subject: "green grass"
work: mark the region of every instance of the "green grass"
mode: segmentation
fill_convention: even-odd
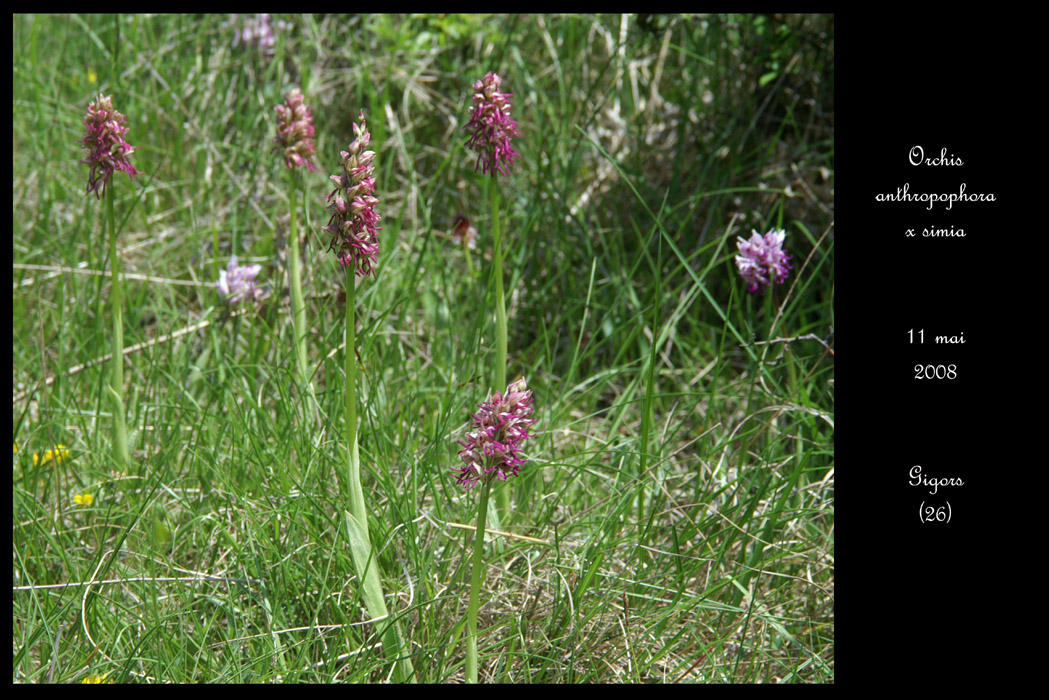
[[[508,482],[515,518],[486,544],[487,569],[478,622],[482,682],[832,682],[834,678],[833,240],[833,18],[825,16],[291,16],[272,60],[232,42],[223,16],[13,16],[13,436],[13,680],[77,682],[91,672],[119,682],[372,682],[388,679],[391,668],[364,607],[341,516],[347,505],[343,419],[343,276],[322,235],[329,184],[360,108],[369,116],[383,218],[378,279],[358,283],[358,406],[363,480],[388,608],[399,617],[420,682],[462,682],[472,531],[478,494],[456,487],[457,440],[490,387],[494,339],[488,198],[463,133],[472,82],[494,69],[513,94],[522,158],[501,182],[509,336],[507,377],[526,375],[538,417],[524,472]],[[88,167],[79,164],[85,107],[101,89],[128,118],[137,178],[113,178],[124,282],[125,399],[133,465],[125,474],[111,463],[109,403],[105,400],[112,314],[102,203],[84,195]],[[272,147],[276,103],[300,85],[316,117],[318,172],[304,176],[306,203],[299,216],[309,352],[321,428],[298,392],[287,271],[288,179]],[[784,227],[794,268],[787,283],[764,296],[748,294],[735,271],[736,236]],[[262,304],[227,312],[212,284],[231,254],[260,265],[272,293]],[[460,212],[478,227],[474,277],[447,233]],[[69,458],[34,465],[32,455],[62,444]],[[90,507],[72,501],[85,491],[96,498]]]

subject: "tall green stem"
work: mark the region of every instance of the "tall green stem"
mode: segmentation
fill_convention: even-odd
[[[383,628],[380,634],[387,657],[394,661],[394,679],[398,682],[416,682],[414,668],[404,646],[399,626],[395,621],[387,619],[389,615],[382,592],[378,564],[370,540],[368,520],[360,476],[360,458],[357,438],[355,328],[355,267],[346,267],[346,305],[345,332],[346,350],[345,371],[346,375],[345,398],[349,501],[349,517],[347,523],[351,545],[351,554],[361,582],[365,604],[372,619],[381,619]]]
[[[300,376],[300,381],[304,383],[307,378],[306,369],[307,355],[305,329],[305,306],[301,289],[301,280],[299,242],[297,227],[297,185],[294,176],[290,193],[290,226],[289,239],[291,291],[293,307],[293,318],[297,363]]]
[[[484,575],[483,564],[483,546],[490,486],[490,480],[486,478],[483,482],[478,511],[474,545],[470,594],[468,612],[468,625],[466,671],[466,682],[477,684],[478,674],[477,643],[477,619],[479,603],[479,592]]]
[[[291,183],[290,192],[289,262],[293,319],[293,327],[299,384],[301,395],[308,395],[314,414],[319,418],[319,411],[309,374],[306,335],[306,310],[302,291],[300,263],[299,238],[297,227],[298,203],[297,197],[301,182],[298,171],[292,170],[289,175]]]
[[[120,262],[117,253],[117,234],[114,207],[113,183],[109,183],[105,196],[106,204],[106,216],[109,235],[111,272],[111,294],[113,306],[113,349],[109,393],[113,423],[113,450],[114,460],[119,468],[126,470],[130,465],[130,460],[127,439],[126,421],[122,397],[123,383],[123,337],[122,300],[120,274]]]
[[[498,190],[493,179],[490,185],[493,227],[494,245],[493,259],[494,263],[496,314],[496,350],[495,369],[493,377],[494,383],[494,389],[501,392],[506,388],[507,334],[507,318],[505,306],[503,274],[503,266],[500,219],[499,214]]]
[[[356,380],[355,333],[355,269],[349,265],[346,270],[345,362],[346,385],[345,392],[346,437],[347,443],[349,496],[351,513],[360,523],[365,535],[368,535],[368,523],[360,477],[359,450],[357,440],[357,420],[355,384]]]
[[[493,381],[495,391],[504,392],[507,386],[506,377],[507,353],[507,319],[504,294],[502,249],[498,188],[494,177],[489,182],[491,204],[494,246],[493,256],[495,283],[496,325],[495,333],[496,339],[496,354]],[[498,489],[496,500],[500,523],[505,524],[510,520],[510,497],[508,488]]]

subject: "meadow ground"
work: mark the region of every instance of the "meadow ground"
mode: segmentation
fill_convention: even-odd
[[[526,377],[535,417],[521,474],[498,484],[491,505],[478,622],[479,680],[489,682],[834,682],[834,24],[831,16],[770,15],[650,16],[280,16],[272,19],[273,46],[233,40],[244,20],[218,16],[14,16],[13,21],[13,680],[17,682],[380,682],[395,673],[366,607],[346,532],[345,277],[327,246],[327,196],[362,109],[371,133],[381,231],[377,275],[356,282],[356,365],[361,476],[382,590],[420,683],[462,682],[474,517],[480,491],[456,485],[460,443],[493,385],[495,287],[489,178],[476,170],[465,132],[474,82],[494,70],[512,95],[519,159],[499,178],[507,335],[506,377]],[[112,403],[107,400],[114,323],[105,202],[86,192],[83,116],[100,91],[127,117],[135,176],[111,180],[122,279],[123,383],[130,465],[114,463]],[[313,110],[317,172],[298,172],[300,197],[274,143],[277,104],[296,86]],[[792,267],[784,283],[754,294],[737,272],[737,239],[782,228]],[[266,298],[229,305],[214,284],[233,255],[259,267]],[[309,390],[299,380],[289,272],[294,246],[301,261]],[[473,251],[453,235],[460,215],[478,230]]]

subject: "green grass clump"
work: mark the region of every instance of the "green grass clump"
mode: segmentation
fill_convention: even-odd
[[[93,674],[118,682],[372,682],[389,679],[391,667],[365,607],[345,533],[344,274],[325,249],[326,197],[360,109],[367,111],[383,218],[378,278],[357,286],[358,434],[371,537],[391,615],[396,615],[420,682],[461,682],[476,491],[456,487],[457,441],[491,382],[493,353],[490,205],[463,133],[473,81],[495,70],[514,97],[521,158],[500,185],[508,330],[507,377],[526,376],[537,417],[523,473],[507,482],[514,518],[490,535],[478,622],[479,680],[509,682],[832,682],[834,678],[833,16],[286,16],[272,57],[233,41],[224,16],[15,15],[13,19],[13,437],[13,680],[75,683]],[[124,395],[131,467],[113,464],[108,389],[112,321],[103,207],[84,191],[88,169],[79,163],[85,106],[100,90],[112,96],[129,123],[137,177],[115,189],[123,283]],[[290,240],[288,177],[273,147],[274,109],[289,88],[300,86],[315,115],[318,173],[304,173],[297,241]],[[764,296],[748,294],[735,269],[736,236],[784,227],[792,275]],[[311,378],[320,420],[300,394],[287,271],[289,247],[301,243]],[[212,284],[232,254],[260,265],[270,295],[260,304],[225,308]],[[471,267],[448,233],[461,213],[479,229]]]

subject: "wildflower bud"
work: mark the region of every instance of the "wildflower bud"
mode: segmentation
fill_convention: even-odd
[[[113,108],[111,97],[100,94],[88,108],[84,123],[86,130],[85,138],[79,142],[89,153],[81,162],[91,166],[87,188],[88,193],[95,192],[97,198],[103,195],[115,169],[126,172],[130,179],[133,175],[142,174],[132,166],[127,157],[136,149],[123,139],[128,130],[126,118]]]
[[[275,52],[276,38],[273,32],[274,27],[281,32],[292,27],[288,22],[279,21],[271,27],[271,18],[268,13],[255,14],[254,17],[246,16],[232,15],[228,21],[221,26],[226,27],[232,27],[235,31],[233,43],[234,48],[242,42],[246,45],[253,45],[266,56],[272,56]]]
[[[215,286],[229,304],[234,305],[247,298],[255,300],[261,299],[263,295],[263,289],[257,286],[255,277],[261,270],[261,266],[256,264],[239,266],[236,256],[232,256],[226,269],[220,271],[220,277]]]
[[[522,459],[519,452],[520,444],[529,439],[528,426],[536,422],[533,418],[532,394],[523,377],[511,383],[504,394],[496,392],[486,401],[478,405],[479,411],[473,415],[474,429],[465,434],[465,439],[458,443],[465,448],[458,453],[464,462],[463,466],[455,468],[458,472],[457,483],[469,489],[482,479],[492,475],[499,480],[506,480],[508,476],[517,475],[527,460]]]
[[[41,454],[34,453],[32,457],[34,466],[44,465],[53,462],[60,463],[69,457],[70,452],[68,448],[62,444],[58,444],[53,448],[47,450]]]
[[[477,248],[476,243],[477,230],[466,217],[460,214],[458,215],[453,224],[452,235],[452,241],[459,245],[464,245],[472,250]]]
[[[491,171],[493,176],[498,172],[504,175],[509,175],[508,168],[519,155],[514,150],[510,141],[519,134],[518,124],[510,117],[512,93],[500,93],[501,78],[490,71],[484,78],[475,82],[470,122],[464,127],[470,134],[467,146],[478,155],[475,170],[479,168],[486,174]]]
[[[303,96],[299,88],[294,88],[286,94],[285,104],[276,106],[278,121],[275,149],[281,150],[286,163],[289,169],[305,166],[309,172],[318,170],[312,161],[315,153],[314,135],[315,131],[311,109],[305,105]]]
[[[331,238],[328,250],[335,252],[340,264],[345,267],[353,267],[357,276],[374,274],[380,248],[377,231],[382,229],[376,225],[381,217],[377,212],[378,198],[373,195],[375,191],[374,159],[375,152],[363,150],[371,140],[366,127],[365,116],[363,110],[359,114],[360,124],[353,124],[355,139],[345,150],[340,152],[340,162],[344,170],[342,174],[329,177],[336,187],[328,197],[329,205],[332,215],[327,226],[323,230],[330,234]]]
[[[772,284],[773,280],[778,284],[782,284],[788,276],[791,265],[787,262],[791,256],[785,253],[782,248],[785,237],[785,229],[775,229],[762,236],[752,229],[752,236],[748,241],[739,236],[737,244],[740,254],[736,256],[736,264],[740,275],[747,283],[747,291],[753,293],[761,289],[763,294],[766,288]]]

